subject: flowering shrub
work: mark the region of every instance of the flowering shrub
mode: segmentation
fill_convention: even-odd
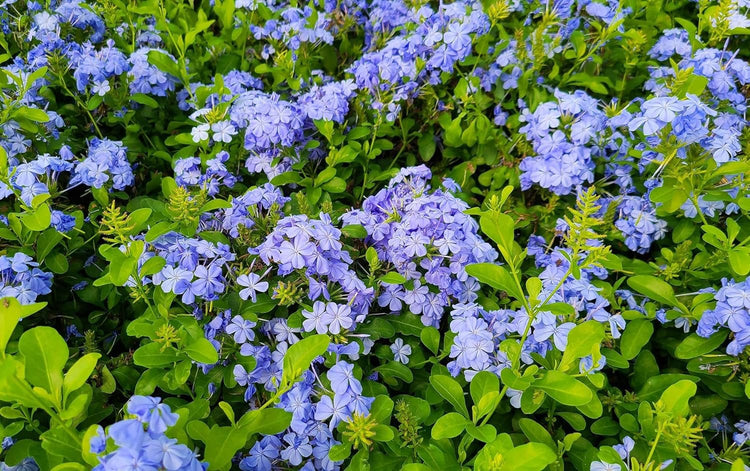
[[[746,470],[750,464],[750,134],[747,118],[750,83],[750,3],[746,0],[590,0],[312,1],[305,4],[282,0],[28,0],[0,0],[0,470],[38,471],[365,470],[591,471]]]

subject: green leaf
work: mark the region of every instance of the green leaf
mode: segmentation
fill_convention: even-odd
[[[442,397],[452,405],[459,412],[466,418],[470,418],[464,397],[462,388],[456,380],[448,376],[442,375],[432,375],[429,379],[431,384],[438,393]]]
[[[592,354],[594,364],[598,363],[600,356],[600,345],[605,336],[605,331],[603,325],[599,322],[594,320],[590,320],[576,326],[569,332],[568,337],[567,346],[558,369],[562,371],[568,370],[572,367],[577,366],[577,360]]]
[[[109,265],[109,277],[112,284],[119,286],[123,286],[134,273],[135,268],[136,269],[138,260],[134,257],[130,257],[126,255],[118,250],[108,252],[112,258]],[[119,255],[114,253],[118,251]]]
[[[145,236],[145,240],[148,242],[152,242],[162,235],[175,228],[175,223],[170,221],[160,221],[151,227],[148,231]]]
[[[35,122],[49,122],[49,117],[46,112],[38,108],[34,108],[23,106],[16,111],[18,117],[25,118]]]
[[[348,458],[351,454],[351,443],[340,443],[330,448],[328,456],[331,461],[342,461]]]
[[[444,415],[443,415],[436,421],[431,430],[431,435],[433,439],[439,440],[445,438],[453,438],[461,434],[465,429],[467,422],[466,418],[456,412],[450,412]]]
[[[487,371],[479,371],[472,379],[470,386],[470,393],[474,404],[478,405],[483,396],[492,392],[500,392],[499,379],[496,374],[491,373]]]
[[[434,154],[436,149],[436,145],[435,138],[432,132],[423,132],[418,141],[418,148],[419,154],[423,161],[428,161],[432,158]]]
[[[36,243],[36,253],[38,261],[43,261],[44,259],[59,242],[63,239],[63,235],[54,228],[50,227],[38,236]]]
[[[179,67],[176,61],[163,52],[151,49],[148,53],[148,61],[160,70],[169,74],[175,77],[180,77]]]
[[[200,363],[211,365],[215,364],[218,360],[218,353],[212,343],[205,338],[200,337],[185,347],[184,350],[190,359]]]
[[[210,470],[220,470],[229,469],[232,457],[244,446],[247,440],[247,432],[241,428],[229,427],[222,427],[214,424],[210,429],[208,425],[201,421],[195,420],[187,423],[186,429],[188,434],[194,439],[202,441],[205,445],[204,459],[210,464]]]
[[[397,378],[407,383],[411,383],[413,380],[413,374],[410,368],[396,361],[389,361],[389,362],[373,369],[382,374],[384,378]]]
[[[420,338],[422,342],[433,354],[437,354],[439,348],[440,342],[440,332],[434,327],[429,326],[423,328],[420,334]]]
[[[386,425],[380,424],[376,424],[372,430],[374,433],[373,437],[372,437],[374,441],[385,442],[391,441],[395,435],[392,428]]]
[[[51,217],[51,213],[49,205],[45,203],[33,210],[26,211],[22,216],[22,223],[30,230],[36,232],[40,232],[50,227]]]
[[[366,229],[362,225],[356,224],[346,225],[341,228],[342,233],[350,237],[361,239],[365,238],[368,234]]]
[[[541,471],[558,459],[555,452],[546,445],[539,443],[532,442],[514,448],[503,454],[503,462],[502,471]]]
[[[0,401],[11,403],[16,403],[31,408],[37,408],[46,410],[51,413],[50,407],[53,406],[36,395],[29,384],[25,381],[17,376],[18,369],[23,367],[12,357],[8,357],[4,362],[0,363]]]
[[[88,353],[77,360],[64,375],[63,384],[64,397],[84,385],[90,376],[96,366],[98,359],[102,356],[98,353]]]
[[[479,426],[475,425],[467,420],[466,426],[466,430],[469,435],[475,439],[480,441],[484,443],[490,443],[495,439],[497,435],[497,431],[495,427],[490,424],[486,424]]]
[[[323,334],[319,334],[304,338],[289,347],[284,357],[283,361],[282,384],[292,384],[303,372],[309,368],[313,360],[317,357],[324,354],[329,346],[330,340],[328,336]]]
[[[707,338],[702,337],[693,332],[682,340],[675,350],[675,356],[679,359],[692,359],[711,352],[721,346],[726,339],[729,332],[726,330],[721,330]]]
[[[537,442],[546,445],[553,450],[557,447],[549,432],[544,427],[533,420],[528,418],[520,418],[518,424],[522,431],[531,442]]]
[[[507,254],[511,253],[514,241],[514,229],[515,225],[513,219],[509,216],[502,213],[489,212],[483,214],[480,218],[480,225],[482,232],[492,239],[497,244],[507,261]]]
[[[150,342],[143,345],[136,350],[133,355],[133,360],[136,365],[148,368],[170,366],[181,358],[178,352],[174,347],[168,346],[163,349],[161,344],[154,342]]]
[[[424,326],[419,317],[409,312],[405,312],[395,317],[390,317],[389,320],[398,333],[405,335],[409,335],[419,337]]]
[[[688,402],[697,393],[697,386],[695,382],[688,380],[680,380],[667,388],[662,394],[660,400],[664,406],[665,410],[670,413],[675,417],[683,417],[688,414],[690,410]]]
[[[388,423],[394,407],[394,403],[392,399],[385,395],[378,395],[373,402],[370,409],[370,414],[375,421],[379,423]]]
[[[669,374],[662,374],[657,376],[653,376],[648,379],[642,388],[638,391],[637,395],[641,401],[656,401],[668,387],[682,380],[688,380],[692,382],[696,382],[700,380],[696,376],[681,374],[671,373]]]
[[[57,465],[50,470],[52,471],[86,471],[88,468],[83,465],[79,463],[73,463],[70,462],[66,463],[62,463]]]
[[[19,351],[24,356],[25,370],[25,377],[32,385],[42,387],[59,401],[60,393],[63,383],[63,369],[69,357],[68,347],[64,339],[53,327],[40,326],[24,332],[19,339]]]
[[[585,385],[576,379],[566,374],[556,370],[548,370],[545,375],[532,384],[537,388],[548,394],[551,398],[564,405],[575,406],[582,406],[587,404],[591,401],[593,394],[591,390]]]
[[[44,307],[47,303],[37,303],[30,305],[21,305],[16,298],[7,297],[0,299],[0,358],[4,358],[7,344],[20,319],[28,316],[36,312]]]
[[[628,278],[627,282],[630,287],[639,293],[645,295],[651,299],[670,306],[678,306],[679,303],[675,296],[672,286],[659,278],[648,275],[637,275]]]
[[[137,103],[147,106],[151,108],[158,108],[158,102],[153,98],[145,94],[141,93],[137,93],[130,96],[131,100],[135,101]]]
[[[627,360],[632,360],[639,354],[641,350],[649,341],[654,331],[654,327],[652,323],[649,319],[636,319],[629,322],[626,327],[620,340],[620,351],[623,357]]]
[[[42,448],[49,453],[53,455],[59,456],[71,461],[84,463],[81,451],[81,437],[77,432],[67,427],[55,427],[41,434],[42,444]]]
[[[488,285],[492,287],[506,292],[513,297],[519,300],[525,297],[518,287],[510,273],[503,267],[495,264],[487,263],[469,264],[465,269],[467,273],[475,278],[480,282]]]
[[[741,249],[737,249],[729,251],[728,256],[729,262],[731,267],[733,271],[741,276],[747,275],[750,270],[750,255],[745,251]]]
[[[343,178],[339,177],[334,177],[329,181],[322,185],[322,189],[330,193],[342,193],[346,190],[347,186],[347,182]]]
[[[238,422],[237,426],[243,430],[249,435],[257,433],[268,435],[273,435],[281,432],[287,428],[291,422],[292,418],[292,414],[282,409],[276,408],[268,408],[261,410],[252,410],[245,413]]]
[[[109,370],[104,364],[101,370],[102,383],[99,389],[102,393],[107,394],[112,394],[116,389],[117,384],[115,378]]]
[[[139,272],[141,276],[149,276],[159,272],[166,265],[166,261],[163,257],[159,256],[153,256],[146,261],[140,268]]]
[[[617,435],[620,431],[620,427],[619,423],[615,422],[611,417],[602,417],[593,423],[590,428],[591,432],[597,435],[606,436],[613,436]]]
[[[402,284],[406,282],[406,278],[400,274],[396,272],[389,272],[379,278],[382,283],[395,284]]]
[[[573,412],[558,412],[557,415],[564,419],[574,430],[581,431],[587,428],[587,424],[586,419],[580,414]]]

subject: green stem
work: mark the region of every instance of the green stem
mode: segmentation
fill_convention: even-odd
[[[662,425],[659,429],[653,443],[646,460],[645,464],[646,464],[650,463],[661,435],[663,431],[664,426]]]

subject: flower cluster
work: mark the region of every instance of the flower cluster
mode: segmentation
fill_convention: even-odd
[[[26,205],[31,206],[35,197],[44,194],[49,194],[50,186],[55,186],[60,175],[70,172],[74,167],[73,161],[74,157],[69,148],[63,146],[58,157],[48,154],[39,155],[36,159],[28,162],[20,162],[15,158],[9,159],[9,166],[8,170],[10,186],[4,182],[0,181],[0,199],[13,195],[19,190],[21,199]]]
[[[226,287],[226,281],[223,269],[226,263],[234,260],[235,256],[225,244],[219,243],[215,244],[198,238],[188,238],[173,232],[160,237],[153,244],[155,254],[165,259],[166,264],[162,270],[153,275],[152,281],[154,285],[159,286],[163,292],[181,295],[182,303],[191,304],[200,299],[208,301],[218,299],[218,295],[224,292]]]
[[[646,253],[654,241],[664,238],[667,231],[667,223],[656,216],[656,210],[647,195],[643,197],[635,196],[623,196],[618,204],[615,202],[609,203],[617,205],[615,227],[620,230],[625,239],[625,243],[629,249],[641,253]]]
[[[245,130],[244,145],[247,150],[256,153],[270,150],[274,148],[290,147],[302,141],[303,135],[304,115],[297,104],[282,99],[276,94],[268,94],[257,91],[249,91],[236,97],[229,112],[232,122],[237,128]]]
[[[175,61],[174,57],[164,50],[147,47],[143,47],[133,52],[129,59],[131,66],[128,75],[130,82],[130,89],[131,93],[138,93],[149,94],[157,96],[166,96],[167,93],[174,91],[178,79],[164,72],[149,62],[149,53],[153,51],[164,55],[170,60]]]
[[[134,183],[134,177],[132,168],[127,158],[127,150],[120,141],[94,138],[89,144],[87,157],[83,160],[76,164],[70,182],[71,186],[81,184],[98,189],[103,187],[106,183],[111,182],[112,189],[122,190]]]
[[[29,304],[35,302],[38,296],[50,294],[52,284],[52,273],[41,270],[38,263],[29,256],[18,251],[11,257],[4,255],[0,255],[0,297],[13,297],[23,304]]]
[[[390,38],[385,45],[376,50],[365,53],[348,69],[354,76],[357,87],[372,94],[376,97],[372,105],[377,109],[382,111],[387,103],[388,116],[389,121],[394,121],[399,102],[418,95],[422,86],[439,82],[440,72],[450,72],[458,62],[466,58],[472,51],[472,36],[484,34],[489,28],[489,20],[478,3],[458,1],[449,4],[441,5],[436,11],[427,6],[405,12],[409,22],[415,25],[415,29],[402,29],[403,33]],[[387,97],[387,102],[380,96]]]
[[[218,230],[226,233],[234,238],[240,237],[242,231],[251,229],[257,225],[256,221],[263,222],[269,217],[276,218],[282,216],[281,209],[290,198],[284,196],[280,190],[267,182],[263,186],[246,191],[243,195],[233,198],[231,202],[231,207],[206,216],[202,221],[202,230]]]
[[[195,453],[186,446],[175,439],[167,437],[165,433],[171,426],[175,425],[179,417],[167,405],[162,403],[160,398],[144,396],[132,396],[126,405],[127,413],[131,416],[109,426],[106,433],[101,426],[90,441],[90,452],[99,455],[100,464],[93,468],[97,471],[119,471],[125,469],[161,469],[169,471],[202,471],[208,468],[208,463],[201,463]],[[117,448],[113,450],[106,444],[110,438]]]
[[[748,280],[741,282],[723,279],[721,287],[714,296],[717,303],[715,309],[704,311],[698,323],[697,334],[703,337],[709,337],[721,328],[729,328],[733,335],[733,339],[727,346],[727,353],[736,356],[743,352],[750,343],[750,284]]]
[[[321,86],[313,85],[309,91],[299,97],[298,104],[309,119],[314,120],[320,120],[333,121],[337,123],[343,123],[349,110],[349,100],[354,96],[356,87],[351,79],[338,82],[332,82]]]
[[[186,187],[197,187],[206,191],[209,196],[214,196],[219,193],[221,187],[232,188],[237,181],[237,177],[227,170],[225,164],[229,158],[229,154],[225,151],[220,151],[214,158],[210,159],[206,162],[206,170],[204,174],[202,171],[200,158],[194,157],[183,158],[176,161],[175,166],[176,184]]]
[[[557,102],[548,102],[540,104],[533,113],[526,108],[519,119],[526,124],[519,129],[531,143],[537,155],[525,158],[520,164],[522,189],[527,189],[536,184],[557,194],[563,195],[568,194],[583,185],[593,182],[594,156],[604,156],[607,147],[617,142],[618,136],[609,135],[605,141],[604,131],[612,126],[604,112],[598,109],[598,102],[580,90],[572,94],[556,91]]]
[[[449,192],[457,188],[452,181],[443,182],[446,190],[438,189],[432,192],[428,183],[431,173],[425,166],[404,169],[391,180],[387,188],[366,199],[361,209],[348,212],[341,219],[346,224],[361,224],[368,232],[367,242],[376,249],[380,261],[390,264],[407,281],[402,284],[385,283],[377,303],[393,312],[399,312],[404,304],[413,314],[421,314],[424,325],[438,326],[445,309],[453,302],[470,302],[476,299],[477,282],[464,271],[467,264],[495,261],[497,252],[477,234],[478,223],[463,212],[469,207]]]
[[[279,220],[273,231],[262,244],[249,251],[254,254],[267,266],[275,266],[277,275],[283,278],[293,272],[299,273],[300,277],[287,283],[279,282],[273,295],[282,302],[290,302],[297,297],[298,288],[307,287],[299,296],[314,301],[319,299],[344,301],[346,306],[330,307],[344,323],[336,325],[352,326],[352,322],[360,322],[367,313],[374,296],[373,288],[367,288],[350,266],[353,261],[349,253],[345,250],[341,241],[341,231],[335,227],[327,214],[321,212],[320,219],[311,219],[303,215],[289,216]],[[319,303],[313,311],[322,315]]]
[[[264,25],[252,25],[250,29],[255,39],[268,39],[276,41],[280,41],[293,51],[297,50],[305,43],[319,43],[332,44],[333,36],[330,31],[331,27],[328,18],[324,15],[318,15],[318,12],[309,6],[302,8],[287,8],[282,10],[280,14],[281,18],[268,20]]]

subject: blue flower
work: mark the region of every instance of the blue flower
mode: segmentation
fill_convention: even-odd
[[[288,433],[284,435],[283,439],[288,446],[281,451],[281,457],[292,465],[296,466],[300,465],[303,459],[309,457],[312,453],[312,447],[309,443],[309,439],[307,437],[298,435],[294,433]]]
[[[411,346],[404,343],[403,339],[397,338],[394,342],[390,347],[390,348],[394,355],[394,359],[398,362],[404,364],[408,364],[409,360],[409,356],[412,352]]]
[[[362,387],[358,379],[354,376],[353,369],[353,365],[343,361],[339,361],[328,371],[327,376],[331,384],[332,390],[338,395],[344,395],[350,393],[358,396],[362,391]]]
[[[255,273],[250,273],[248,274],[243,274],[237,277],[237,284],[246,287],[239,292],[240,297],[244,300],[250,298],[252,302],[256,302],[256,293],[261,292],[267,292],[269,285],[267,281],[260,281],[261,277]]]
[[[226,328],[227,333],[233,336],[234,341],[239,344],[254,340],[255,334],[252,328],[257,324],[238,315],[233,318],[231,323]]]

